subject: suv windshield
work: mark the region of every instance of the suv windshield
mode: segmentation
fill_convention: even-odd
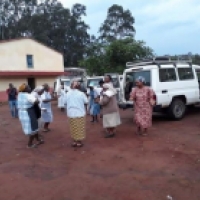
[[[87,89],[91,83],[95,86],[93,87],[99,87],[99,81],[104,80],[101,78],[97,78],[93,79],[88,79],[87,82]]]
[[[63,81],[65,86],[70,86],[70,81]]]
[[[144,77],[146,82],[145,85],[147,86],[151,86],[151,84],[150,71],[135,71],[131,72],[128,72],[126,75],[126,81],[128,78],[133,85],[133,87],[135,87],[135,83],[136,79],[140,76]]]
[[[120,86],[119,87],[119,82],[118,77],[113,78],[112,76],[112,81],[114,88],[119,88]]]

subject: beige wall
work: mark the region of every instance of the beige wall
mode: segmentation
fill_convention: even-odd
[[[6,91],[7,88],[8,90],[9,85],[8,87],[9,83],[13,83],[14,86],[18,89],[21,84],[26,83],[27,83],[27,79],[25,78],[4,78],[0,77],[0,91]]]
[[[43,83],[47,83],[51,88],[53,88],[55,79],[57,78],[55,76],[54,78],[52,77],[50,78],[36,78],[36,86],[39,86],[45,84]]]
[[[21,39],[3,43],[0,43],[0,71],[35,71],[62,72],[64,71],[63,56],[57,52],[41,44],[36,42],[36,41],[29,39]],[[32,70],[27,67],[26,56],[26,55],[33,55],[33,62],[34,66]]]
[[[8,87],[9,83],[11,83],[18,89],[21,84],[26,83],[27,83],[27,78],[4,78],[0,77],[0,91],[7,91],[5,90],[9,88]],[[55,77],[36,77],[35,79],[35,83],[36,87],[45,84],[43,83],[47,83],[51,88],[53,88],[55,79],[57,78]]]

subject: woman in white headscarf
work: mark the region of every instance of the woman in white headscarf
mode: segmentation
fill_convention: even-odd
[[[85,139],[86,135],[85,124],[86,106],[85,106],[88,102],[88,100],[86,96],[83,92],[80,91],[79,84],[77,81],[72,81],[71,88],[69,92],[65,95],[65,102],[68,119],[69,123],[70,133],[73,140],[73,142],[72,146],[75,147],[82,147],[83,145],[82,141]]]
[[[64,104],[64,100],[65,92],[64,88],[64,84],[62,81],[61,86],[58,92],[58,108],[60,108],[62,112],[63,110],[64,112],[64,106],[65,108]]]
[[[38,101],[40,103],[35,105],[36,114],[38,119],[38,125],[40,130],[42,127],[41,112],[41,95],[43,94],[44,90],[44,86],[38,86],[32,91],[31,95],[33,95]]]
[[[103,117],[103,127],[106,128],[107,132],[105,138],[110,138],[115,136],[115,130],[117,126],[121,124],[121,122],[118,107],[116,96],[116,91],[112,86],[112,85],[108,83],[104,83],[106,84],[103,84],[103,97],[100,101],[100,105],[102,105],[103,109],[103,113],[102,111]]]

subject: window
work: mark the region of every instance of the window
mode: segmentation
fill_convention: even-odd
[[[179,79],[182,80],[187,80],[194,79],[194,75],[193,70],[192,68],[178,68]]]
[[[99,81],[103,80],[103,78],[98,78],[96,79],[89,79],[87,82],[87,89],[91,83],[92,85],[93,83],[94,87],[99,87]]]
[[[70,86],[70,81],[63,81],[65,86]]]
[[[119,87],[119,82],[118,77],[114,78],[112,76],[112,81],[114,89],[115,88],[119,88],[120,86]]]
[[[28,55],[26,56],[27,62],[27,67],[29,68],[33,68],[33,56],[32,55]]]
[[[159,69],[159,78],[160,82],[172,82],[177,80],[176,73],[174,68],[161,68],[163,69]]]
[[[200,81],[200,69],[196,69],[196,73],[198,78],[198,81]]]
[[[135,71],[127,73],[126,77],[126,81],[128,79],[133,85],[133,87],[135,87],[135,83],[136,79],[140,76],[144,77],[146,82],[145,85],[147,86],[151,86],[151,78],[150,78],[151,76],[150,71]]]

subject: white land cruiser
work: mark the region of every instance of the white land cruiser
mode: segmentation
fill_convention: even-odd
[[[121,91],[121,98],[119,106],[124,109],[133,106],[133,102],[129,101],[129,95],[132,89],[135,85],[135,81],[138,76],[143,76],[146,80],[146,85],[151,87],[155,93],[156,106],[154,108],[154,112],[163,112],[168,114],[172,119],[178,120],[184,117],[187,106],[199,104],[200,102],[200,66],[194,65],[189,61],[181,61],[161,60],[157,60],[155,59],[150,61],[133,63],[129,62],[126,65],[127,69],[124,70],[123,77],[123,81]]]

